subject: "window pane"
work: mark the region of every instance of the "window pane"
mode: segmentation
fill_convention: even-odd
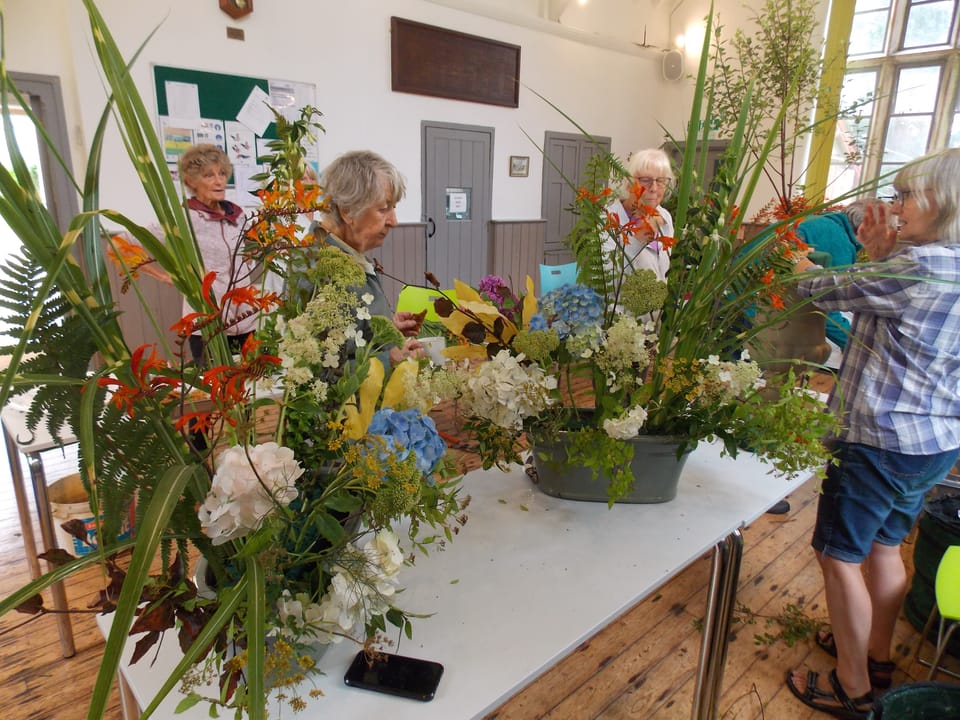
[[[936,0],[931,2],[918,2],[911,5],[908,10],[906,26],[903,43],[903,49],[907,49],[947,44],[951,25],[951,18],[955,0]]]
[[[877,71],[871,70],[869,71],[850,73],[845,76],[841,93],[840,103],[842,111],[847,114],[871,116],[874,112],[872,99],[875,95],[877,79]]]
[[[895,174],[903,164],[885,164],[880,166],[879,180],[877,192],[877,197],[891,200],[895,192],[893,186],[893,182]]]
[[[883,53],[888,22],[889,12],[885,9],[880,11],[876,11],[855,15],[851,32],[848,52],[849,56]]]
[[[926,154],[932,120],[932,116],[922,115],[923,116],[892,117],[889,123],[883,157],[883,162],[903,163]]]
[[[857,0],[855,7],[855,12],[860,13],[871,10],[885,9],[889,8],[890,0]]]
[[[894,114],[919,113],[930,113],[934,112],[939,87],[940,67],[936,66],[903,68],[899,73],[894,109]]]
[[[950,136],[948,142],[948,147],[955,148],[960,146],[960,92],[958,92],[956,99],[954,112]]]

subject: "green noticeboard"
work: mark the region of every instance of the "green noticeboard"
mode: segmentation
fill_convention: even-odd
[[[259,160],[272,152],[267,146],[268,141],[277,137],[273,109],[291,120],[296,119],[302,107],[315,104],[316,89],[313,84],[202,71],[153,65],[160,138],[171,173],[176,177],[179,158],[192,145],[204,143],[216,145],[225,151],[233,167],[233,176],[228,188],[228,199],[245,207],[255,207],[259,201],[255,195],[260,183],[252,179],[264,170]],[[317,149],[307,148],[308,161],[317,169]]]
[[[235,120],[254,88],[259,88],[269,95],[270,89],[268,79],[183,69],[156,65],[154,72],[158,116],[170,116],[167,94],[167,83],[172,82],[196,85],[198,91],[200,115],[204,118],[216,118],[224,120]],[[273,123],[264,132],[264,137],[276,137]]]

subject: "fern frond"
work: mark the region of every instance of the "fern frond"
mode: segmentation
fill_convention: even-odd
[[[20,392],[35,390],[35,397],[27,416],[27,426],[33,432],[43,419],[51,436],[59,440],[64,427],[73,427],[72,419],[79,406],[80,385],[84,380],[96,351],[95,345],[85,322],[77,316],[61,293],[49,292],[36,315],[34,305],[45,280],[45,271],[28,249],[22,248],[21,253],[10,255],[0,268],[0,302],[10,326],[6,334],[18,344],[23,343],[26,355],[19,365],[18,373],[22,381],[17,387]],[[111,309],[99,308],[92,311],[105,321],[116,315]],[[16,346],[10,345],[0,349],[3,354],[10,354]],[[60,378],[60,382],[49,382],[52,377]]]

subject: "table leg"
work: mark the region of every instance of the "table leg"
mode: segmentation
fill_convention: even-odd
[[[15,441],[7,429],[6,424],[3,424],[3,433],[10,469],[26,558],[32,578],[37,579],[42,573],[37,555],[38,554],[32,519],[25,490],[24,481],[20,460],[20,451]]]
[[[736,599],[736,593],[743,550],[743,540],[741,532],[737,530],[715,546],[712,563],[702,641],[697,673],[692,715],[693,720],[715,720],[718,716],[718,704],[722,686],[722,677],[726,659],[728,637]]]
[[[58,548],[47,492],[46,479],[39,453],[30,453],[28,457],[40,524],[41,534],[45,550],[49,550]],[[75,653],[75,647],[65,590],[62,582],[57,582],[50,586],[60,637],[63,657],[72,657]]]

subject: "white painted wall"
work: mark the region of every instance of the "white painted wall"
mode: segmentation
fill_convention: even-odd
[[[316,83],[326,134],[321,141],[321,165],[342,152],[360,148],[375,149],[396,164],[408,179],[409,194],[397,210],[401,222],[419,221],[421,214],[421,121],[428,120],[495,127],[493,219],[540,218],[542,163],[535,142],[541,144],[545,131],[576,132],[566,120],[531,91],[544,95],[590,132],[612,137],[614,151],[623,156],[635,149],[663,143],[661,124],[678,137],[684,137],[692,83],[688,80],[671,82],[661,79],[661,50],[647,49],[636,54],[609,50],[520,24],[499,20],[428,0],[267,0],[256,3],[254,14],[235,22],[218,9],[217,0],[99,0],[98,6],[125,55],[130,56],[157,26],[132,72],[150,112],[156,116],[151,64]],[[389,17],[393,15],[522,46],[520,107],[515,109],[391,92]],[[60,76],[63,88],[75,170],[82,177],[91,138],[106,97],[98,72],[83,3],[78,0],[5,0],[6,64],[10,70]],[[639,22],[647,27],[648,43],[668,45],[678,30],[706,15],[708,0],[594,0],[594,26],[585,22],[586,10],[571,2],[561,18],[564,27],[578,27],[604,38],[604,28],[611,28],[611,36],[635,35]],[[103,159],[102,204],[144,221],[150,211],[116,134],[112,133]],[[531,155],[529,178],[509,178],[507,167],[509,155]],[[732,30],[737,18],[748,17],[739,0],[723,0],[723,21]],[[513,6],[515,12],[540,15],[543,1],[525,0]],[[247,38],[242,42],[225,38],[227,26],[242,27]],[[687,70],[694,71],[695,57],[688,57]]]
[[[155,26],[160,25],[132,71],[150,111],[155,114],[151,63],[208,71],[312,82],[318,85],[318,102],[327,131],[321,145],[321,163],[348,149],[373,148],[394,162],[408,178],[409,194],[398,210],[401,222],[420,219],[421,120],[430,120],[495,127],[493,215],[495,219],[540,218],[540,154],[524,133],[541,143],[545,131],[575,131],[559,114],[533,95],[529,87],[549,98],[591,132],[612,137],[614,151],[624,154],[638,147],[661,144],[663,136],[657,122],[672,122],[680,103],[662,101],[678,91],[678,84],[661,80],[658,54],[638,56],[607,50],[421,0],[353,0],[337,2],[310,0],[274,0],[257,3],[253,15],[235,22],[219,10],[217,0],[100,0],[98,6],[125,54],[131,55]],[[512,109],[391,92],[389,19],[391,14],[522,46],[520,108]],[[105,100],[81,0],[6,0],[6,60],[10,70],[57,75],[62,80],[75,169],[82,174],[91,137]],[[140,219],[150,210],[114,134],[104,157],[102,203]],[[529,178],[508,178],[507,165],[510,154],[531,155]],[[244,42],[226,39],[227,26],[241,27],[247,36]],[[659,25],[666,27],[666,1],[659,7]]]

